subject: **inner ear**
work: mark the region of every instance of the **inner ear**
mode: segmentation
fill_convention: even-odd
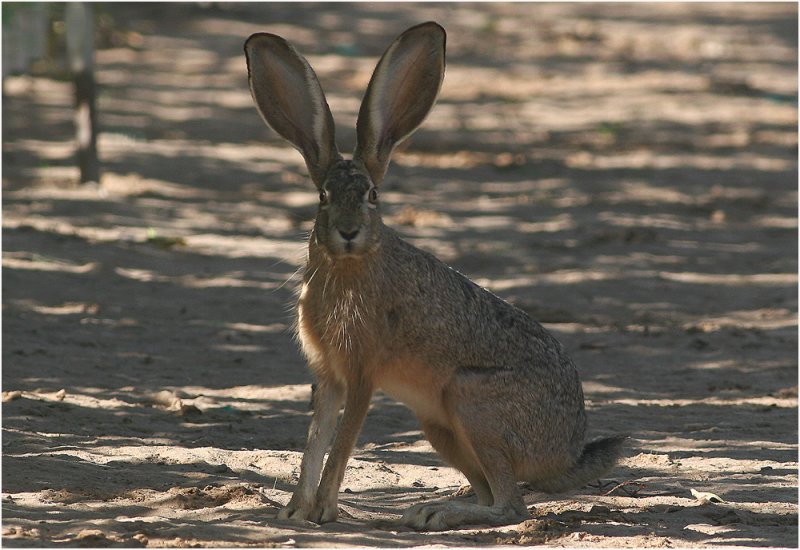
[[[363,164],[376,186],[382,182],[394,147],[413,133],[429,112],[438,94],[444,76],[446,35],[443,28],[434,22],[428,22],[408,29],[391,44],[378,63],[371,79],[359,112],[357,127],[357,145],[353,159]]]
[[[325,176],[332,165],[340,156],[335,144],[335,135],[333,119],[323,91],[315,73],[306,60],[289,43],[279,36],[267,33],[257,33],[248,38],[245,44],[250,89],[259,112],[268,125],[298,149],[304,157],[311,177],[317,187],[321,186]]]

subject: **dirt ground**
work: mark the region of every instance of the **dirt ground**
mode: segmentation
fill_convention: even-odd
[[[3,84],[2,543],[8,546],[465,546],[498,544],[637,547],[797,545],[797,4],[362,4],[104,4],[100,18],[103,48],[97,52],[103,174],[101,186],[78,187],[72,154],[71,85],[45,73],[7,78]],[[317,199],[299,155],[261,123],[248,93],[242,43],[251,32],[269,30],[289,38],[317,69],[338,124],[340,150],[352,151],[357,107],[375,62],[395,34],[428,18],[441,22],[448,30],[448,67],[440,100],[421,130],[395,157],[382,192],[386,221],[405,236],[544,323],[570,349],[583,377],[592,437],[630,431],[633,440],[622,464],[600,482],[557,497],[524,490],[532,519],[516,525],[422,534],[400,527],[396,520],[408,505],[431,499],[463,498],[465,478],[439,461],[407,408],[377,395],[342,486],[340,522],[321,526],[276,520],[296,481],[309,414],[310,376],[293,340],[291,304]]]

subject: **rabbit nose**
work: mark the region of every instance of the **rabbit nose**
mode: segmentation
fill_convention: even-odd
[[[347,241],[352,241],[358,234],[360,229],[356,229],[352,231],[347,232],[340,229],[339,234]]]

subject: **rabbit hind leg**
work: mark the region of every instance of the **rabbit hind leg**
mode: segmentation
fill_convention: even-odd
[[[426,425],[425,429],[434,447],[442,453],[444,457],[465,473],[475,489],[479,500],[478,504],[448,501],[421,504],[410,508],[403,516],[402,523],[419,530],[443,530],[470,524],[493,525],[511,524],[529,516],[518,489],[515,471],[508,452],[507,445],[497,427],[503,425],[503,418],[490,418],[492,408],[486,406],[485,395],[481,395],[479,387],[468,382],[465,387],[458,388],[458,400],[449,407],[454,423],[450,429]]]
[[[486,472],[486,481],[493,498],[493,503],[490,507],[484,504],[449,501],[441,501],[413,506],[404,513],[402,520],[404,524],[418,530],[444,530],[469,525],[503,525],[517,522],[529,516],[519,493],[511,464],[502,458],[502,453],[482,452],[483,463],[491,464],[491,468],[483,468]]]
[[[422,428],[429,442],[445,461],[462,472],[468,480],[476,496],[478,505],[489,506],[493,504],[492,492],[480,466],[471,455],[471,451],[459,442],[454,432],[450,429],[437,423],[427,422],[422,422]]]

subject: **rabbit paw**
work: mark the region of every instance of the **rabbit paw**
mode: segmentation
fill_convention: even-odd
[[[466,525],[503,525],[517,522],[528,518],[527,511],[520,510],[511,505],[500,507],[492,507],[471,503],[465,503],[449,501],[416,505],[405,512],[401,520],[403,524],[417,530],[438,531],[451,529]]]
[[[429,503],[413,506],[404,513],[401,520],[403,524],[416,530],[433,531],[445,530],[455,526],[462,522],[460,517],[454,517],[452,506],[447,503]]]
[[[307,519],[318,524],[333,522],[337,520],[339,511],[338,509],[337,500],[331,501],[319,501],[313,509]]]
[[[314,506],[314,502],[304,502],[299,499],[296,501],[293,497],[289,503],[280,510],[277,516],[278,519],[303,520],[310,520]]]

